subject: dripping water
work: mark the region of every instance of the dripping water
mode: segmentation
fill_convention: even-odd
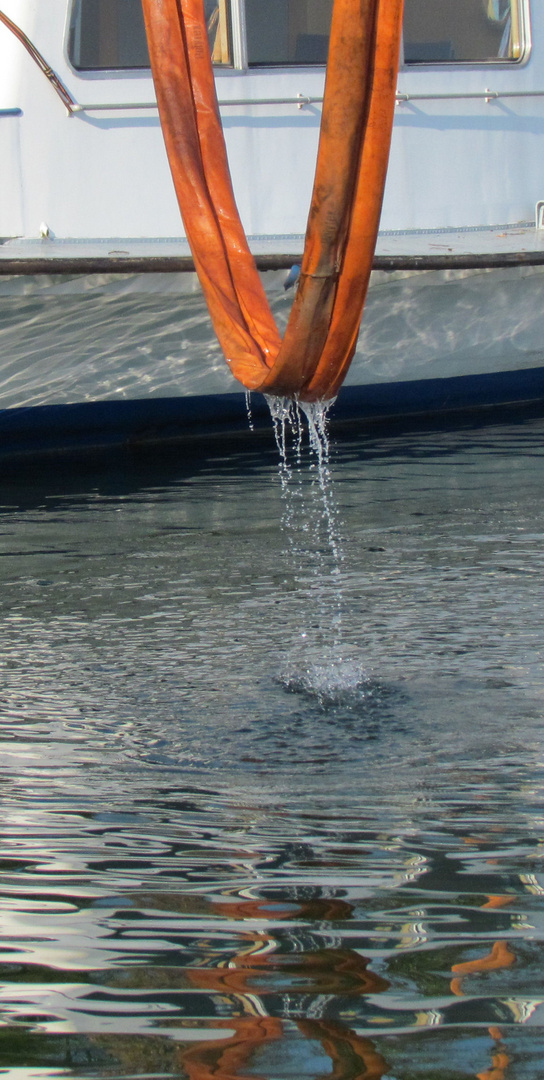
[[[253,432],[254,430],[254,426],[252,410],[251,405],[251,391],[246,389],[245,392],[245,401],[249,430]]]
[[[299,637],[288,644],[288,656],[279,677],[286,690],[314,697],[321,705],[331,705],[350,696],[359,698],[368,681],[360,659],[350,648],[343,631],[342,614],[344,599],[342,531],[331,466],[331,446],[328,428],[328,411],[332,403],[321,401],[310,403],[288,398],[267,397],[279,455],[279,476],[282,494],[282,531],[285,539],[286,553],[299,602]]]

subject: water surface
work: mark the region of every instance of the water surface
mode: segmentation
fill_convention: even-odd
[[[187,1077],[193,1080],[335,1076],[339,1080],[534,1080],[544,1058],[543,780],[544,420],[491,427],[340,440],[331,459],[337,509],[333,525],[342,560],[333,559],[312,461],[295,467],[287,497],[278,478],[277,453],[257,439],[241,452],[214,447],[198,457],[171,456],[78,474],[55,467],[1,483],[0,670],[1,928],[0,1067],[15,1077]]]

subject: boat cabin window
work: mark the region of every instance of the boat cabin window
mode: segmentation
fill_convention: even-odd
[[[102,70],[116,70],[146,68],[150,66],[141,0],[74,0],[72,8],[68,42],[68,55],[73,67],[81,71]],[[204,0],[212,59],[215,64],[227,64],[231,63],[227,11],[227,0]]]
[[[497,61],[519,60],[521,56],[519,0],[405,0],[404,29],[404,60],[406,64]]]
[[[326,64],[333,0],[245,0],[248,60],[251,65],[298,64]]]
[[[518,61],[522,55],[520,0],[405,0],[404,31],[404,62],[409,65],[418,64]],[[325,65],[327,58],[333,0],[244,0],[249,65]],[[68,52],[72,66],[81,71],[149,68],[149,62],[141,0],[73,0],[69,33]],[[213,64],[231,65],[229,0],[204,0]]]
[[[409,64],[519,60],[522,54],[520,35],[520,0],[405,0],[404,31],[404,62]],[[326,64],[333,0],[245,0],[248,58],[251,65],[298,64]]]

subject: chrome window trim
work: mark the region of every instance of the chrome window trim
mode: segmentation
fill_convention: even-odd
[[[232,54],[232,67],[236,70],[245,71],[249,69],[247,46],[246,18],[245,11],[245,0],[228,0],[229,5]]]

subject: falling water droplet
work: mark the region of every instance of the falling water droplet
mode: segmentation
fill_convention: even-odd
[[[252,412],[251,405],[251,391],[246,389],[245,394],[245,398],[246,410],[248,419],[248,423],[250,431],[254,431],[254,425]]]

